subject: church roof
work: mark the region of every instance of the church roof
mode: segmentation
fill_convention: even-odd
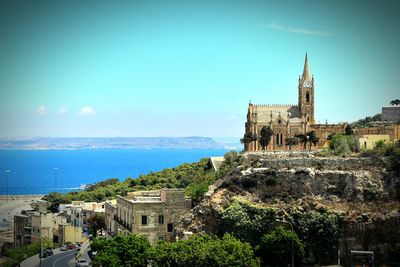
[[[307,53],[306,53],[304,66],[302,78],[303,81],[308,80],[310,80],[310,75],[308,63],[308,57]]]
[[[287,121],[288,117],[291,122],[296,121],[301,121],[300,115],[300,111],[297,105],[260,105],[250,104],[252,105],[251,112],[257,114],[257,122],[262,123],[268,123],[272,120],[273,121],[277,120],[280,116],[283,120]]]

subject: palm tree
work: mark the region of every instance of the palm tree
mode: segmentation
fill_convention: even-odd
[[[400,105],[400,100],[399,99],[395,99],[395,100],[390,101],[390,105]]]

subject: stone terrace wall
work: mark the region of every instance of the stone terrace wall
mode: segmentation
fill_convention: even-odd
[[[312,168],[330,170],[352,170],[369,169],[375,167],[382,167],[382,161],[371,158],[341,158],[309,157],[296,157],[294,158],[259,158],[259,161],[262,167],[270,168],[275,169],[287,169],[308,168]]]

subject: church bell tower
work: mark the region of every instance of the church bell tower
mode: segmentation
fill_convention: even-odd
[[[308,57],[306,52],[304,67],[302,76],[299,77],[299,83],[298,87],[299,91],[298,100],[298,106],[300,110],[301,116],[307,123],[311,124],[315,124],[314,111],[314,77],[310,77],[308,62]]]

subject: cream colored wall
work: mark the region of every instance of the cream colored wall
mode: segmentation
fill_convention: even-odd
[[[375,145],[377,141],[384,140],[385,142],[389,142],[390,140],[390,136],[388,135],[360,135],[362,136],[358,136],[358,139],[360,146],[361,149],[372,149]]]
[[[88,239],[86,237],[82,235],[82,228],[69,225],[65,225],[61,227],[64,227],[64,235],[63,239],[64,243],[71,242],[69,243],[84,242]]]
[[[53,226],[52,213],[48,213],[46,214],[42,214],[32,215],[31,219],[32,233],[32,241],[35,241],[40,239],[38,238],[47,239],[53,242]]]

